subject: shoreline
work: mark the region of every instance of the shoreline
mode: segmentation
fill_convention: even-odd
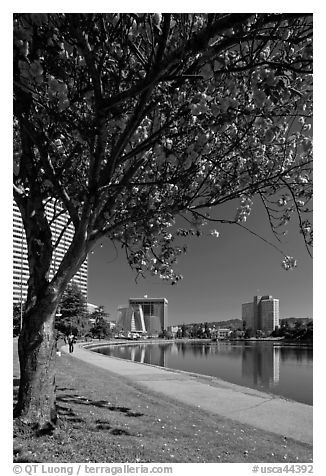
[[[272,342],[281,344],[289,346],[293,345],[302,346],[313,347],[313,341],[300,341],[286,340],[278,338],[256,338],[244,339],[240,338],[236,339],[223,339],[217,340],[211,339],[185,338],[177,339],[179,338],[163,339],[156,338],[150,339],[120,339],[104,340],[98,340],[86,341],[82,340],[78,343],[84,343],[86,344],[104,346],[104,345],[143,344],[147,344],[154,343],[152,344],[163,343],[167,344],[170,343],[217,343],[230,343],[245,342],[249,343],[264,342]]]
[[[112,359],[115,359],[129,362],[141,365],[162,369],[168,372],[174,372],[187,375],[188,376],[193,377],[210,385],[214,386],[214,382],[222,386],[236,388],[240,391],[247,393],[251,391],[261,394],[269,395],[272,398],[278,398],[290,402],[297,403],[311,407],[312,405],[294,400],[281,395],[270,392],[264,391],[253,387],[249,387],[235,383],[231,382],[220,377],[188,371],[179,369],[175,369],[171,367],[164,367],[157,365],[144,362],[133,361],[114,356],[110,356],[106,354],[99,354]],[[93,347],[83,346],[87,350],[93,351]],[[122,343],[118,345],[130,345],[127,343]],[[94,346],[94,349],[100,348],[98,346]],[[107,343],[102,347],[107,346]]]
[[[74,353],[70,356],[101,368],[120,376],[158,395],[162,395],[187,404],[210,412],[237,422],[247,424],[264,430],[291,438],[312,445],[312,406],[291,400],[254,389],[230,383],[219,378],[159,367],[149,364],[143,364],[122,359],[109,357],[86,348],[93,343],[84,342],[76,345]],[[67,352],[67,346],[63,346],[62,351]]]
[[[63,351],[61,357],[57,357],[56,366],[56,375],[58,414],[58,422],[53,436],[44,436],[32,437],[21,432],[14,422],[14,463],[79,463],[83,462],[102,463],[237,463],[286,463],[313,462],[312,445],[289,438],[223,417],[214,412],[175,399],[152,389],[151,381],[147,381],[148,386],[142,384],[144,366],[138,364],[138,378],[134,381],[126,375],[121,375],[74,357],[70,354]],[[14,401],[16,401],[19,381],[19,367],[17,349],[17,341],[14,340]],[[165,386],[175,383],[174,375],[170,373],[170,381],[160,381]],[[186,377],[179,375],[181,384]],[[88,355],[93,353],[85,350]]]
[[[140,345],[158,345],[162,344],[167,345],[169,344],[180,343],[180,340],[166,340],[162,339],[152,340],[124,340],[122,339],[118,341],[104,341],[100,343],[92,342],[80,343],[84,348],[108,357],[152,366],[164,369],[168,371],[183,372],[196,376],[203,379],[215,379],[234,385],[238,385],[239,387],[248,388],[259,391],[278,398],[282,398],[286,400],[304,404],[312,407],[313,405],[312,395],[308,400],[296,399],[295,396],[288,395],[284,395],[283,392],[273,392],[270,387],[266,388],[259,387],[246,382],[240,382],[235,379],[227,379],[216,374],[214,372],[206,373],[193,372],[191,369],[185,370],[181,368],[174,367],[170,367],[153,363],[141,362],[129,358],[125,358],[114,355],[110,355],[101,351],[102,348],[113,347],[128,347]],[[183,341],[184,344],[198,344],[202,343],[203,339],[188,339]],[[301,345],[300,349],[310,349],[310,347]],[[287,345],[284,347],[293,347],[293,345]],[[231,341],[222,341],[227,344]],[[217,344],[217,342],[212,342],[212,345]],[[232,340],[230,345],[234,345]],[[207,344],[211,343],[206,341]]]

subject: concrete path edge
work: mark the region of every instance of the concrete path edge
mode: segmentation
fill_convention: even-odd
[[[230,383],[217,378],[140,363],[117,358],[94,352],[87,347],[95,347],[94,343],[77,343],[71,356],[83,361],[124,377],[133,382],[139,384],[149,390],[187,404],[232,420],[308,444],[312,445],[313,439],[313,407],[308,405],[249,388]],[[68,346],[63,346],[61,350],[68,353]]]

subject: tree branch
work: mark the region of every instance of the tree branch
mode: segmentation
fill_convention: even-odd
[[[23,118],[21,118],[22,125],[24,129],[32,139],[34,143],[37,147],[39,151],[42,164],[46,170],[51,181],[56,191],[61,198],[71,217],[73,221],[75,228],[79,226],[79,219],[78,214],[76,209],[73,205],[67,191],[61,181],[58,177],[52,163],[48,153],[47,148],[44,144],[44,139],[41,138],[31,124]]]

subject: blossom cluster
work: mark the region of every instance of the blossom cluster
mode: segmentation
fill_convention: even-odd
[[[250,197],[246,196],[242,196],[240,199],[240,205],[237,210],[236,217],[236,221],[240,223],[244,223],[246,222],[248,217],[249,217],[252,210],[253,201]]]
[[[297,262],[295,258],[290,256],[285,256],[282,262],[282,265],[283,269],[288,270],[292,270],[297,266]]]
[[[172,231],[176,214],[195,210],[209,210],[236,199],[240,204],[229,220],[245,224],[251,212],[254,198],[259,194],[266,208],[274,231],[286,225],[295,212],[300,216],[302,234],[308,244],[312,243],[312,228],[305,219],[312,196],[311,176],[312,144],[311,129],[312,97],[310,25],[305,18],[269,22],[266,14],[248,15],[243,22],[211,32],[214,25],[225,21],[225,16],[216,14],[120,14],[15,14],[14,48],[16,113],[26,130],[28,122],[33,125],[30,135],[42,194],[46,197],[52,194],[69,202],[80,217],[85,206],[90,205],[93,227],[88,236],[94,236],[106,230],[109,236],[126,248],[130,265],[141,274],[147,271],[175,283],[179,278],[172,270],[184,248],[177,245],[176,236],[202,235],[203,214],[197,227]],[[15,150],[16,185],[27,189],[20,165],[23,156],[21,147]],[[211,229],[210,236],[219,237],[219,231]]]

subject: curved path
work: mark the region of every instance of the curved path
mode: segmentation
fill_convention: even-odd
[[[214,377],[208,377],[196,374],[153,366],[107,356],[88,350],[89,344],[77,344],[71,356],[97,366],[124,377],[153,391],[185,403],[242,423],[306,443],[312,444],[313,436],[312,422],[313,418],[313,410],[312,406],[289,400],[273,395],[233,384]],[[68,346],[63,346],[62,350],[68,353]]]

